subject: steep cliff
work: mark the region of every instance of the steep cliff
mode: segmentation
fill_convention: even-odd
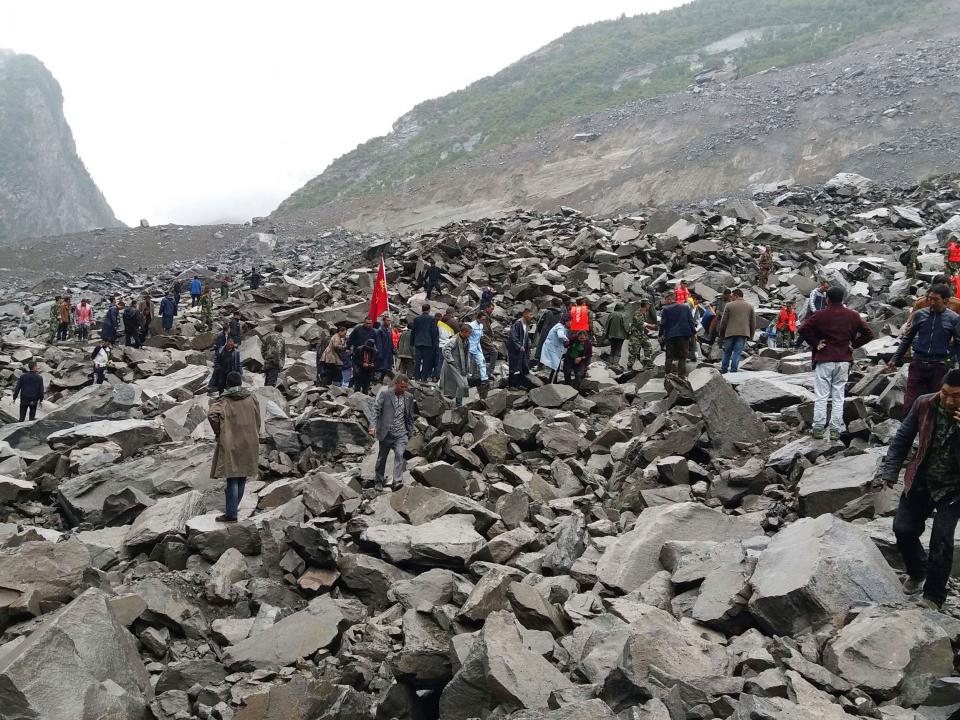
[[[58,82],[37,58],[0,49],[0,243],[9,243],[25,237],[48,235],[121,225],[78,155],[72,134],[63,113],[63,96]]]

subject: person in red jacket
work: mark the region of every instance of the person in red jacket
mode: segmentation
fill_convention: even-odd
[[[681,280],[679,285],[675,291],[675,296],[676,302],[681,304],[687,302],[690,296],[690,291],[686,280]]]
[[[956,276],[960,271],[960,238],[955,234],[951,234],[947,244],[945,256],[945,264],[947,272],[951,276]]]
[[[875,335],[859,314],[843,305],[844,288],[833,286],[826,291],[827,305],[824,309],[808,317],[799,328],[799,334],[813,349],[814,382],[815,400],[812,434],[815,439],[823,439],[827,423],[827,404],[829,399],[832,404],[830,419],[830,440],[839,440],[844,427],[843,410],[846,383],[853,358],[852,350],[871,341]]]
[[[579,298],[574,306],[570,310],[571,317],[570,324],[570,330],[575,333],[581,331],[589,333],[591,331],[590,312],[589,306],[585,298]]]
[[[775,328],[777,332],[777,345],[782,348],[792,346],[795,340],[797,316],[792,304],[785,302],[783,305],[776,322]]]

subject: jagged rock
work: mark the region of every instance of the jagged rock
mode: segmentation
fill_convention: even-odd
[[[136,640],[118,620],[112,610],[107,595],[98,589],[89,589],[62,609],[54,613],[18,645],[0,656],[0,713],[9,718],[41,718],[52,720],[84,720],[109,717],[146,719],[149,715],[147,707],[153,697],[150,678],[137,652]]]
[[[124,540],[125,545],[132,548],[151,545],[169,534],[185,534],[188,520],[204,513],[204,503],[202,495],[195,490],[172,497],[161,499],[141,513],[132,524]]]
[[[411,473],[417,481],[427,486],[437,488],[459,495],[466,495],[466,481],[463,472],[443,461],[438,461],[411,469]]]
[[[260,535],[255,525],[247,521],[232,523],[216,522],[217,513],[192,516],[185,524],[188,546],[197,551],[207,560],[214,562],[228,549],[235,549],[244,555],[259,555],[261,548]]]
[[[0,550],[0,588],[21,594],[36,593],[39,602],[67,602],[82,587],[83,575],[91,566],[91,553],[89,548],[75,538],[63,542],[27,541],[15,547]]]
[[[239,550],[231,547],[224,551],[210,569],[210,579],[207,583],[206,589],[209,596],[224,601],[230,601],[232,597],[232,588],[233,584],[250,577],[250,572],[243,555]]]
[[[621,536],[604,554],[597,566],[597,577],[604,585],[622,592],[631,592],[664,568],[660,562],[660,553],[664,543],[670,540],[721,540],[750,537],[762,534],[762,530],[756,521],[745,518],[735,518],[692,502],[645,509],[640,515],[635,529]]]
[[[571,386],[559,384],[548,384],[530,391],[529,396],[530,400],[540,407],[553,408],[557,408],[576,397],[578,394],[577,390]]]
[[[817,518],[804,518],[788,526],[774,536],[768,548],[761,553],[751,580],[753,592],[748,608],[762,628],[777,634],[794,634],[814,626],[841,618],[856,602],[893,602],[903,598],[899,580],[866,534],[854,526],[831,515],[823,515]]]
[[[50,434],[47,439],[51,448],[59,450],[82,447],[107,442],[112,442],[121,447],[126,458],[133,455],[146,446],[158,444],[166,439],[166,433],[162,426],[152,421],[132,419],[125,420],[104,420],[82,424]]]
[[[404,613],[402,621],[403,636],[404,640],[403,649],[389,659],[389,665],[392,673],[399,681],[408,683],[419,688],[442,687],[452,676],[452,672],[448,635],[428,614],[411,609]]]
[[[413,575],[377,558],[355,553],[344,553],[337,562],[337,566],[341,573],[341,582],[366,603],[377,610],[389,606],[388,594],[399,583],[410,581]]]
[[[474,518],[470,515],[446,515],[418,526],[399,524],[370,527],[362,533],[361,540],[376,547],[389,562],[431,566],[460,566],[485,544],[484,539],[474,529]]]
[[[736,443],[750,444],[764,440],[768,435],[767,428],[716,369],[704,367],[691,372],[688,379],[695,399],[702,412],[712,444],[721,455],[726,456],[738,454]]]
[[[883,455],[874,451],[859,455],[834,459],[804,470],[797,487],[800,510],[803,515],[810,517],[816,517],[822,514],[836,512],[849,502],[861,496],[875,477]]]

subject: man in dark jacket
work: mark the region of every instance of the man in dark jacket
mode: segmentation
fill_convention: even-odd
[[[128,346],[140,347],[140,329],[142,318],[141,314],[136,305],[135,301],[131,300],[131,304],[123,309],[123,320],[125,332],[125,345]]]
[[[360,392],[369,393],[371,383],[378,364],[378,353],[375,338],[371,337],[361,346],[353,351],[353,365],[354,369],[353,380],[354,389]]]
[[[429,265],[424,274],[424,282],[423,286],[428,300],[430,299],[433,292],[439,289],[441,282],[441,271],[432,258]]]
[[[526,307],[511,326],[507,344],[509,369],[508,376],[508,387],[519,387],[527,385],[527,376],[530,372],[529,359],[530,340],[529,331],[529,325],[532,318],[532,310]]]
[[[13,391],[13,400],[20,398],[19,421],[23,423],[29,412],[29,420],[35,420],[38,405],[44,398],[44,385],[42,377],[37,371],[37,364],[35,360],[28,363],[28,369],[18,378]]]
[[[544,342],[553,326],[559,322],[563,313],[563,304],[561,299],[556,297],[551,300],[551,306],[540,311],[537,321],[535,330],[536,336],[536,345],[535,358],[539,361],[540,356]]]
[[[217,353],[214,364],[214,369],[209,388],[222,394],[227,385],[227,377],[231,372],[235,372],[242,376],[242,367],[240,353],[236,347],[232,339],[228,338],[222,349]]]
[[[161,300],[159,311],[162,321],[164,332],[169,332],[172,328],[174,318],[177,312],[176,304],[173,298],[169,294]]]
[[[946,303],[952,293],[947,285],[934,285],[928,293],[928,305],[914,314],[895,354],[888,364],[888,369],[892,370],[902,365],[903,357],[908,348],[912,348],[912,359],[909,365],[907,387],[904,399],[904,414],[908,413],[917,397],[938,391],[947,370],[947,360],[955,356],[960,348],[960,316],[947,308]]]
[[[799,334],[812,348],[812,361],[814,368],[814,381],[815,401],[812,434],[815,439],[823,439],[827,423],[827,404],[829,399],[832,405],[830,417],[830,438],[838,441],[844,428],[843,411],[846,384],[853,357],[851,350],[872,341],[874,334],[858,313],[843,305],[844,289],[833,285],[826,292],[827,306],[807,318],[798,329]]]
[[[948,581],[952,570],[955,532],[960,514],[960,370],[955,369],[947,373],[939,392],[922,396],[915,402],[890,444],[882,466],[882,479],[889,488],[896,483],[900,469],[919,435],[919,443],[916,453],[908,465],[904,477],[904,489],[893,524],[898,549],[903,559],[909,578],[904,584],[904,590],[911,594],[923,591],[923,604],[930,609],[939,609],[946,598]],[[934,514],[928,557],[920,542],[927,518]]]
[[[661,319],[658,330],[660,340],[664,348],[666,356],[665,369],[666,374],[673,374],[675,370],[680,377],[687,377],[686,364],[690,338],[695,335],[696,327],[692,311],[688,302],[677,303],[675,292],[671,290],[664,293],[662,302]]]
[[[378,441],[378,454],[375,472],[376,489],[382,488],[385,482],[385,472],[387,456],[392,449],[394,455],[394,467],[392,481],[392,488],[399,488],[402,484],[402,477],[404,470],[404,455],[406,446],[414,430],[415,401],[407,391],[409,385],[408,378],[402,373],[396,375],[392,387],[381,389],[375,398],[369,429],[369,435]]]
[[[347,347],[351,352],[365,345],[368,340],[375,339],[376,332],[373,328],[371,319],[367,316],[362,323],[354,327],[347,339]]]
[[[232,339],[235,345],[237,346],[241,345],[242,326],[239,311],[234,311],[231,320],[229,321],[228,332],[230,339]]]
[[[629,334],[629,325],[625,315],[623,303],[618,303],[608,318],[604,330],[604,337],[610,341],[610,362],[619,366],[621,358],[623,345]]]
[[[375,342],[377,349],[378,358],[377,363],[377,375],[381,381],[385,377],[393,377],[393,370],[395,351],[393,340],[393,331],[392,320],[388,314],[381,317],[380,326],[376,331],[375,338]]]
[[[177,314],[180,302],[180,298],[182,293],[182,289],[183,285],[181,279],[176,279],[173,284],[171,290],[171,294],[173,299],[175,310],[175,315]]]
[[[100,337],[111,342],[116,342],[118,336],[119,314],[119,308],[111,297],[111,304],[105,315],[101,324]]]
[[[439,330],[435,319],[432,315],[428,303],[421,306],[421,313],[414,321],[412,329],[412,342],[414,350],[414,378],[419,381],[426,380],[432,376],[436,351],[439,347]]]

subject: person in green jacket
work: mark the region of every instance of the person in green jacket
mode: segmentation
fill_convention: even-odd
[[[409,376],[412,364],[413,353],[412,340],[412,332],[404,321],[401,325],[401,334],[398,341],[397,354],[400,363],[399,370],[401,374]]]
[[[201,315],[203,321],[207,327],[208,330],[212,330],[213,306],[213,296],[208,285],[204,290],[204,291],[200,299]]]
[[[610,343],[610,361],[614,364],[619,365],[621,357],[622,348],[625,341],[629,336],[629,324],[625,315],[623,303],[618,303],[607,320],[604,336]]]
[[[52,344],[54,341],[59,327],[60,319],[61,296],[57,295],[49,311],[49,323],[48,344]]]

